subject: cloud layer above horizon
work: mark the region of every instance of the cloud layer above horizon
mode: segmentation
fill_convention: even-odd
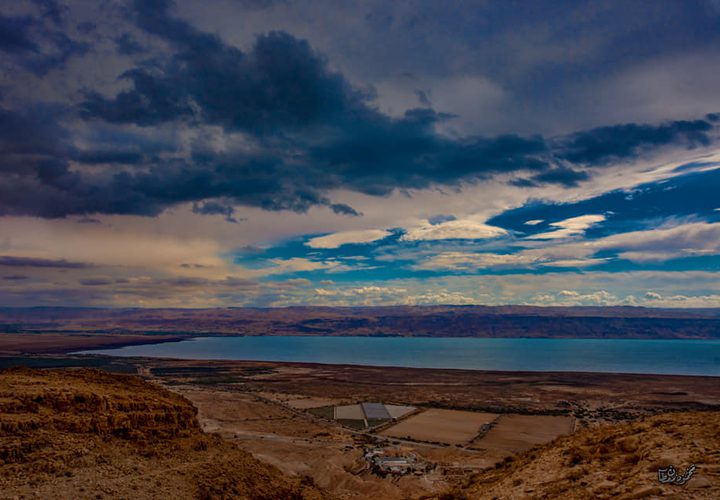
[[[150,306],[277,306],[299,304],[357,305],[458,303],[507,303],[720,307],[720,201],[720,92],[717,2],[657,2],[642,7],[621,3],[536,2],[520,10],[505,2],[472,2],[460,9],[429,2],[344,2],[112,0],[99,3],[29,0],[0,8],[0,306],[37,305]]]

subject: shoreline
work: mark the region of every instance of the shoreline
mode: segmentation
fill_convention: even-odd
[[[0,333],[0,356],[34,355],[51,354],[63,354],[68,355],[74,352],[88,350],[113,349],[136,345],[147,345],[174,342],[179,342],[192,338],[192,336],[175,335],[137,334],[95,334],[51,332],[53,333]]]
[[[126,346],[119,349],[81,350],[70,353],[77,355],[98,355],[122,358],[150,358],[184,361],[245,361],[307,363],[322,365],[336,365],[452,370],[519,372],[601,373],[695,376],[720,377],[718,358],[720,341],[706,340],[685,343],[677,340],[658,339],[654,342],[635,339],[612,340],[606,339],[553,339],[519,338],[513,339],[459,338],[371,339],[360,336],[327,338],[322,336],[288,337],[213,337],[188,337],[199,342],[165,346],[159,344]],[[543,358],[535,357],[534,352],[546,352]],[[635,356],[644,356],[640,362],[634,362]],[[697,355],[697,363],[687,362]]]
[[[435,372],[439,374],[493,376],[511,377],[515,376],[525,378],[553,376],[570,380],[574,378],[593,377],[626,379],[631,378],[679,378],[686,380],[690,378],[705,379],[720,379],[720,375],[700,375],[666,374],[584,371],[532,370],[492,370],[456,368],[409,367],[403,366],[336,363],[326,363],[287,361],[239,360],[164,358],[142,356],[134,357],[119,357],[107,355],[88,354],[75,356],[102,357],[117,360],[154,364],[187,365],[188,367],[196,365],[219,365],[212,368],[290,368],[320,370],[326,369],[339,370],[381,370],[385,372],[396,371],[404,372],[408,375],[414,375],[410,372]]]

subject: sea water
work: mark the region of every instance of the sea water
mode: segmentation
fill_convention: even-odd
[[[114,349],[83,351],[82,354],[102,354],[111,356],[219,360],[244,360],[432,368],[514,371],[566,371],[720,376],[720,340],[567,339],[382,337],[270,336],[195,337],[186,341],[129,346]]]

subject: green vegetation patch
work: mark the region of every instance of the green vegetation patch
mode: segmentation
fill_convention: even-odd
[[[362,430],[366,429],[364,420],[346,419],[338,419],[337,422],[346,427],[356,430]]]
[[[334,420],[334,406],[325,406],[323,407],[308,409],[307,411],[312,414],[319,417],[329,420]]]

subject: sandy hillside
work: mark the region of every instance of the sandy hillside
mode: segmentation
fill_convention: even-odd
[[[24,369],[12,369],[0,372],[0,498],[191,498],[314,499],[327,497],[311,480],[284,477],[276,468],[258,461],[248,453],[214,435],[206,434],[200,430],[194,407],[183,397],[131,376],[113,375],[96,370],[67,370],[47,371]]]
[[[445,499],[462,498],[474,499],[565,498],[571,499],[604,498],[636,499],[643,498],[683,498],[720,499],[720,414],[708,412],[665,413],[630,423],[606,425],[587,429],[524,453],[502,464],[473,476],[465,486],[440,497]],[[671,465],[683,473],[692,463],[696,465],[696,474],[684,485],[663,485],[658,480],[657,469]]]

